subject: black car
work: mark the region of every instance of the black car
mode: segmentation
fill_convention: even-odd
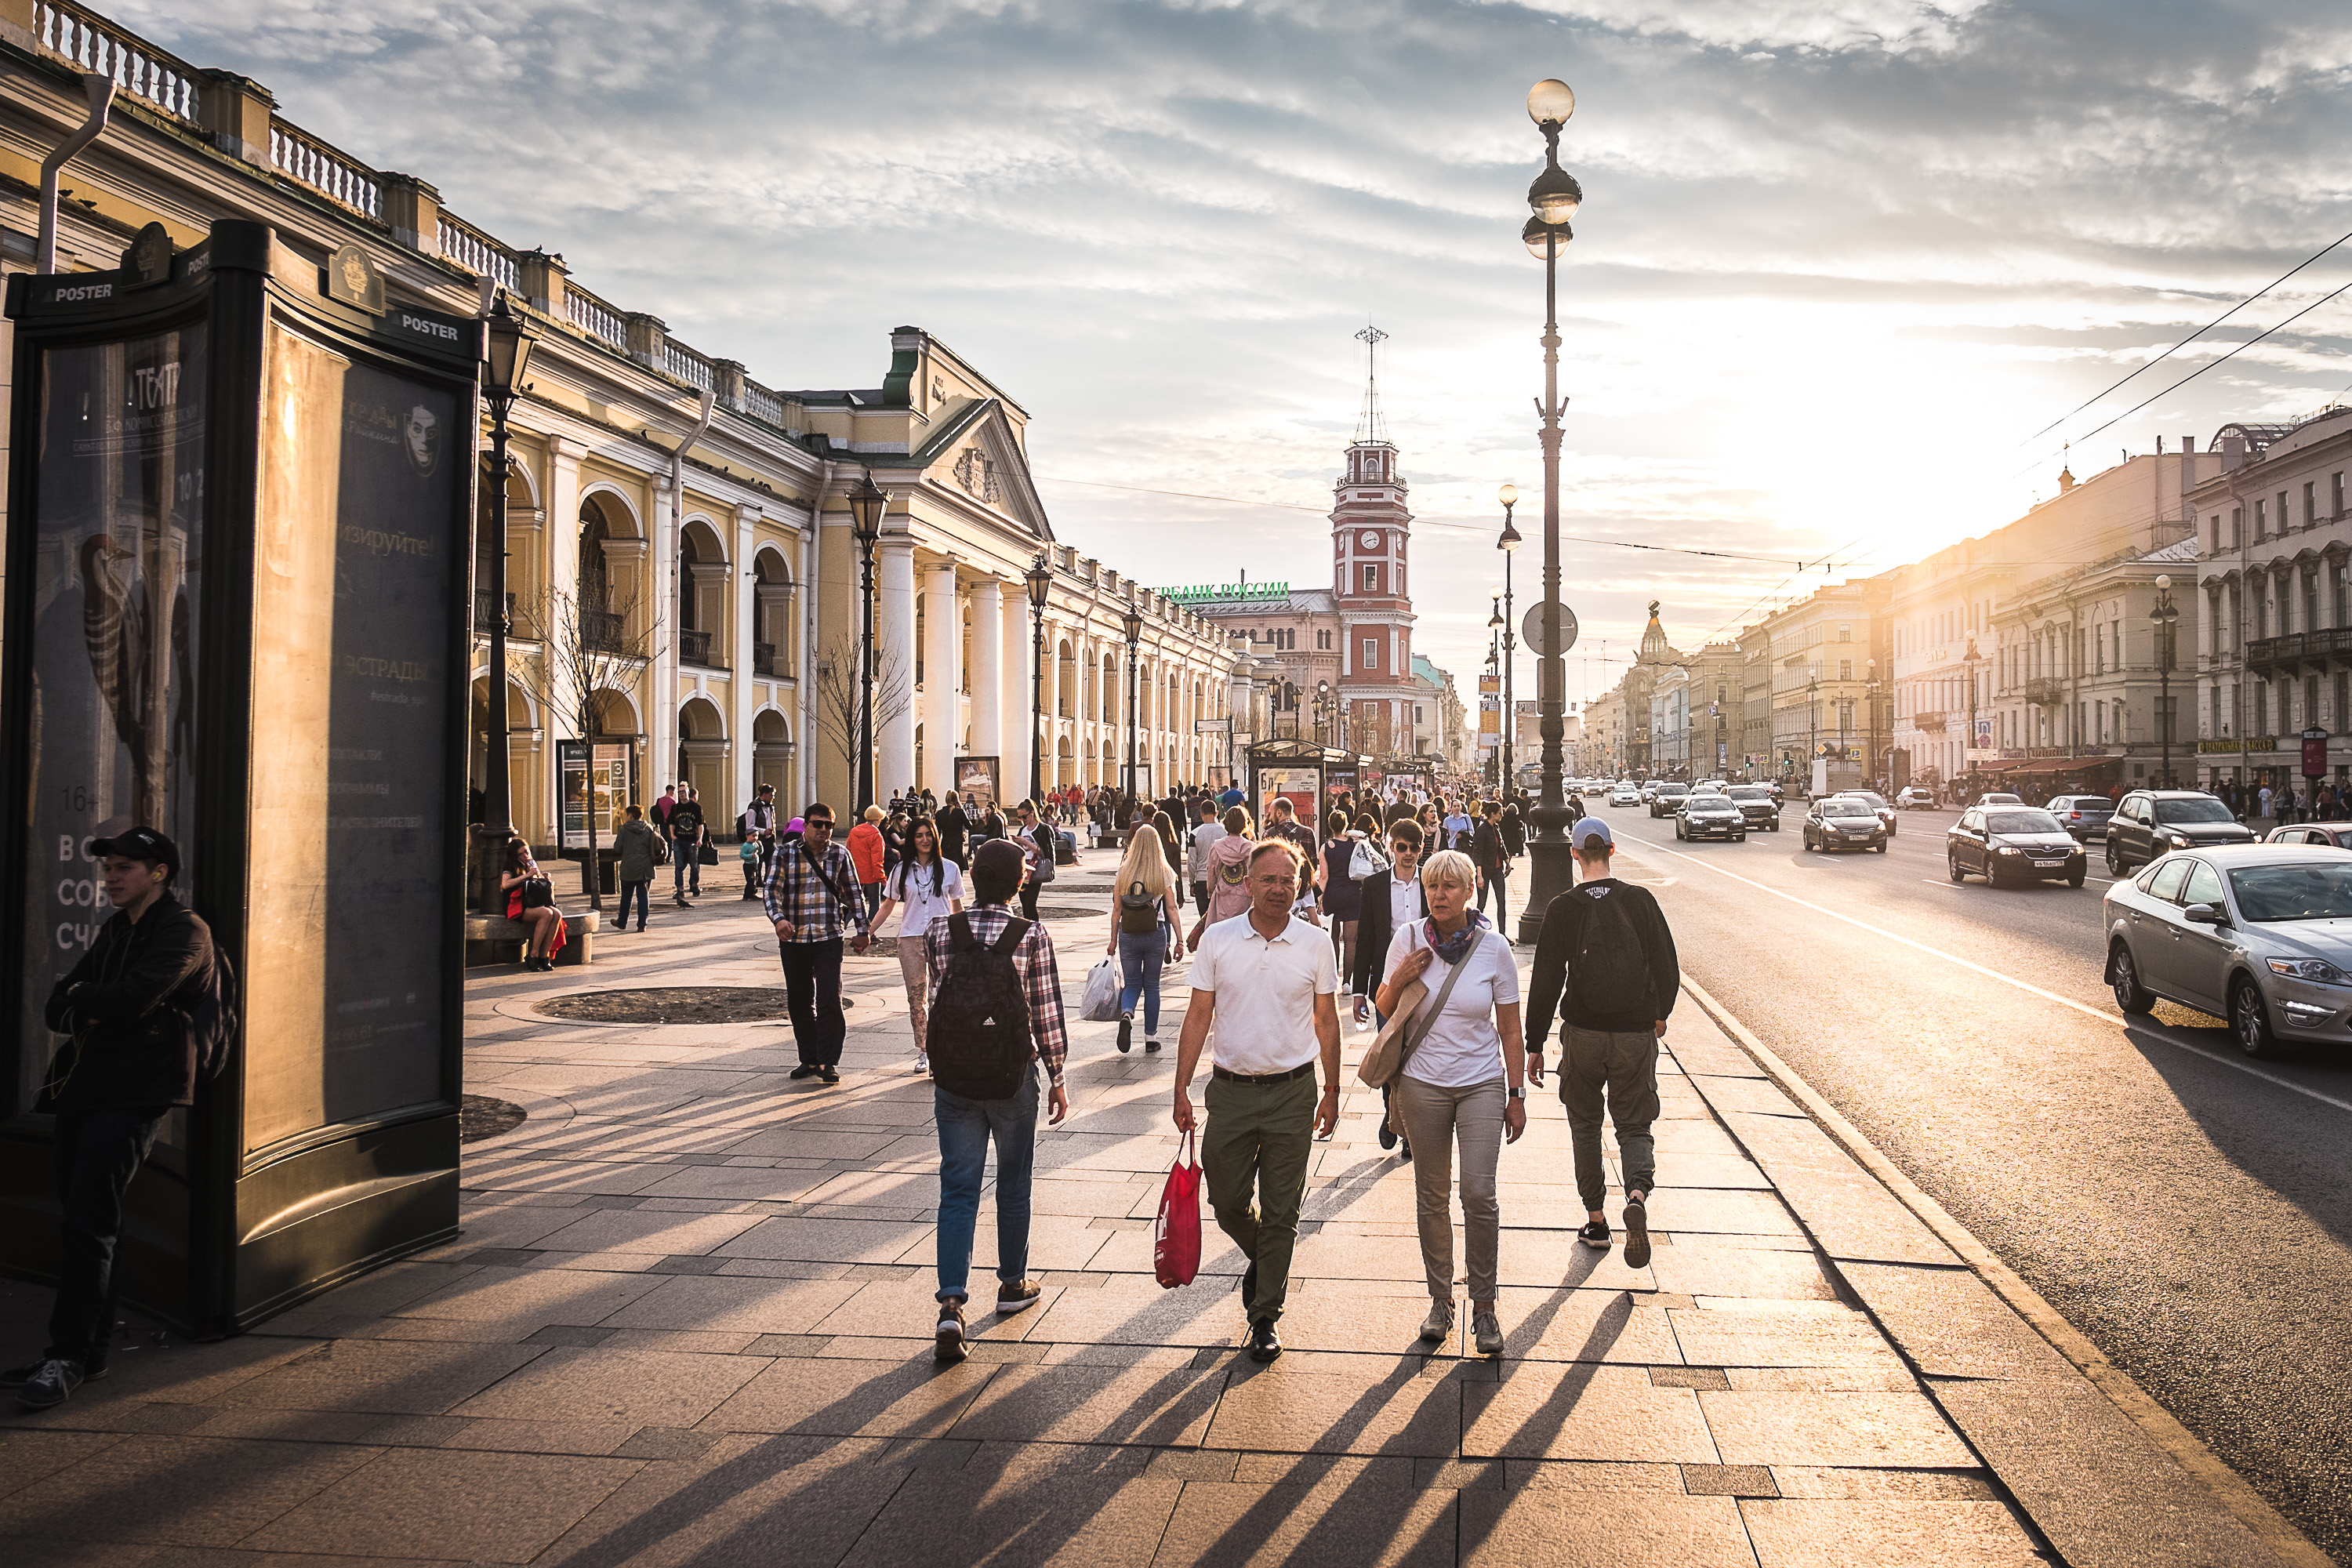
[[[1803,844],[1806,850],[1873,849],[1885,853],[1890,834],[1876,810],[1865,800],[1843,796],[1828,796],[1813,802],[1803,826]]]
[[[2086,874],[2087,852],[2052,812],[2029,807],[1999,805],[1970,807],[1948,832],[1947,858],[1949,879],[1958,884],[1970,873],[1980,875],[1996,887],[2006,881],[2063,880],[2071,887],[2081,888]]]
[[[2255,832],[2235,819],[2226,804],[2201,791],[2137,790],[2125,795],[2118,804],[2105,833],[2105,859],[2111,874],[2118,877],[2174,849],[2255,843]]]
[[[1649,815],[1654,818],[1676,814],[1689,796],[1689,785],[1681,783],[1669,782],[1657,784],[1649,799]]]
[[[1780,805],[1773,791],[1769,786],[1751,784],[1733,785],[1728,792],[1729,798],[1740,810],[1748,827],[1774,831],[1780,831]]]
[[[2079,841],[2104,840],[2115,811],[2115,805],[2105,796],[2095,795],[2053,796],[2044,808],[2063,825],[2069,834]]]
[[[1722,838],[1736,841],[1745,841],[1748,822],[1740,808],[1726,795],[1709,792],[1691,795],[1676,817],[1675,834],[1678,839]]]

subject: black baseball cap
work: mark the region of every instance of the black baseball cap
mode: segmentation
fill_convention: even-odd
[[[176,845],[167,837],[149,827],[134,826],[106,837],[94,839],[90,846],[90,856],[95,858],[111,855],[166,866],[174,873],[181,868],[182,858]]]

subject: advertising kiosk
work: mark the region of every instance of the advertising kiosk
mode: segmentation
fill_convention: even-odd
[[[352,246],[320,265],[253,222],[222,221],[201,245],[176,254],[160,225],[142,232],[115,272],[10,277],[5,308],[15,328],[5,619],[0,656],[0,788],[15,823],[0,861],[0,1269],[36,1279],[54,1274],[58,1235],[44,1088],[59,1039],[44,1026],[44,1003],[108,917],[89,841],[137,822],[171,835],[186,857],[174,890],[205,920],[239,978],[242,1038],[223,1073],[167,1118],[152,1160],[133,1183],[117,1267],[124,1301],[196,1334],[232,1333],[359,1272],[447,1238],[457,1231],[466,689],[479,322],[387,302],[382,274]]]

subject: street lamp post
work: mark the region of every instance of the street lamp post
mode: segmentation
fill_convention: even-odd
[[[510,468],[509,415],[535,339],[509,308],[501,292],[494,300],[486,321],[482,392],[491,416],[491,493],[488,524],[495,547],[488,552],[487,604],[490,606],[483,821],[474,839],[478,908],[495,914],[504,907],[495,895],[505,868],[505,845],[513,835],[509,778],[506,594],[505,587],[507,493]],[[593,805],[593,766],[588,783],[589,805]]]
[[[2158,717],[2161,750],[2161,787],[2173,788],[2171,772],[2172,713],[2168,689],[2169,676],[2174,664],[2174,634],[2179,614],[2171,595],[2171,580],[2168,574],[2159,574],[2156,579],[2157,599],[2150,618],[2155,636],[2155,656],[2160,684]]]
[[[1141,609],[1131,601],[1122,617],[1122,626],[1129,651],[1128,670],[1129,690],[1125,793],[1131,804],[1136,794],[1138,667],[1139,634],[1144,617]]]
[[[1030,797],[1043,808],[1043,763],[1045,747],[1042,679],[1045,647],[1042,616],[1049,596],[1053,579],[1045,553],[1039,553],[1025,579],[1033,614],[1033,696],[1034,721],[1032,781]]]
[[[1543,743],[1539,803],[1528,813],[1530,876],[1517,932],[1520,942],[1534,943],[1552,900],[1574,885],[1570,816],[1562,789],[1565,670],[1561,634],[1559,504],[1560,405],[1558,391],[1557,261],[1573,237],[1569,223],[1581,205],[1580,186],[1557,162],[1559,135],[1574,109],[1574,94],[1565,83],[1548,78],[1530,89],[1526,107],[1546,142],[1546,164],[1528,189],[1531,216],[1520,237],[1530,251],[1545,263],[1544,396],[1540,410],[1544,485],[1543,644],[1539,663],[1539,731]]]
[[[1808,680],[1809,741],[1809,754],[1805,789],[1809,798],[1813,793],[1812,771],[1819,758],[1818,678]]]
[[[860,550],[862,574],[861,666],[856,793],[858,812],[876,801],[875,751],[873,729],[874,645],[874,561],[888,498],[874,482],[869,472],[849,496],[853,535]]]
[[[1866,660],[1864,691],[1866,708],[1864,725],[1867,770],[1870,781],[1882,785],[1887,781],[1878,768],[1879,755],[1876,744],[1876,710],[1880,688],[1875,674],[1875,659]]]
[[[1507,800],[1516,785],[1514,746],[1516,721],[1514,685],[1515,654],[1515,608],[1512,576],[1513,559],[1523,539],[1515,527],[1512,515],[1518,494],[1515,485],[1506,483],[1497,493],[1506,511],[1505,525],[1496,545],[1506,557],[1503,626],[1503,723],[1501,751],[1501,793]]]
[[[1316,696],[1317,732],[1318,742],[1327,745],[1330,744],[1330,709],[1331,698],[1329,681],[1318,679]]]

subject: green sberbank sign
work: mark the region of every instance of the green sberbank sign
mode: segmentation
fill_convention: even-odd
[[[2275,736],[2262,736],[2243,739],[2203,739],[2199,742],[2198,750],[2202,754],[2234,754],[2242,752],[2265,752],[2278,749],[2279,742]]]
[[[1171,587],[1159,590],[1163,596],[1179,603],[1286,600],[1290,596],[1289,584],[1286,582],[1255,584],[1242,583]]]

